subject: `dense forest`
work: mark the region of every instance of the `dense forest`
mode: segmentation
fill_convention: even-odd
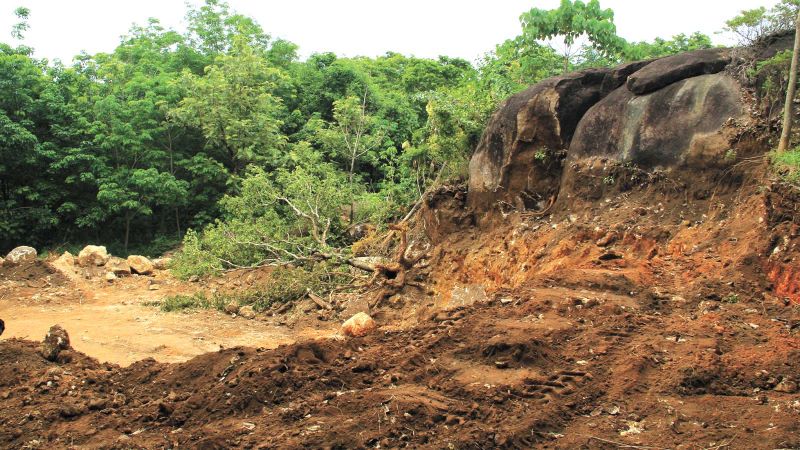
[[[200,7],[187,9],[185,33],[163,28],[156,18],[131,28],[112,53],[78,54],[72,64],[35,58],[24,40],[29,9],[17,8],[18,23],[11,32],[19,45],[0,45],[0,251],[22,244],[51,248],[100,242],[120,254],[135,250],[155,255],[184,241],[185,251],[208,269],[268,262],[346,244],[355,224],[383,225],[403,216],[431,183],[463,176],[468,159],[491,113],[504,98],[546,77],[590,66],[604,66],[713,46],[710,37],[697,33],[647,42],[627,42],[616,34],[612,10],[602,9],[597,1],[564,1],[557,11],[532,10],[522,15],[519,37],[503,42],[475,63],[456,58],[422,59],[389,52],[383,56],[344,58],[321,52],[300,61],[296,44],[271,37],[254,19],[235,13],[223,0],[208,0]],[[197,256],[212,247],[213,258]]]

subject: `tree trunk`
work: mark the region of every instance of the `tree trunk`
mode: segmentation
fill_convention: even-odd
[[[782,152],[787,150],[789,146],[789,140],[792,126],[793,112],[793,105],[795,94],[798,59],[798,54],[800,51],[800,12],[798,12],[795,23],[795,38],[790,70],[789,79],[784,109],[782,131],[777,151]]]
[[[124,248],[124,252],[127,256],[129,239],[130,224],[132,216],[131,212],[127,212],[125,216],[125,227]]]

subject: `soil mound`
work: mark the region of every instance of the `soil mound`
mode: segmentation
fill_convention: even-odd
[[[30,287],[61,286],[65,284],[69,281],[64,275],[49,264],[40,260],[21,263],[17,265],[6,265],[0,266],[0,280],[18,283],[27,283],[35,286]]]

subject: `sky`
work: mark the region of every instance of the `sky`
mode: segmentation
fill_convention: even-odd
[[[315,52],[332,51],[341,56],[378,56],[390,51],[421,57],[452,56],[474,61],[506,39],[516,36],[520,33],[519,15],[533,7],[547,9],[556,8],[560,0],[278,0],[227,0],[233,10],[254,18],[274,37],[281,37],[299,45],[301,58]],[[112,51],[133,23],[144,24],[149,17],[156,17],[167,27],[181,31],[185,29],[186,1],[178,0],[0,0],[0,42],[18,44],[10,36],[11,27],[17,20],[12,11],[20,5],[31,9],[30,29],[26,34],[25,44],[34,48],[36,58],[61,59],[65,64],[83,50],[90,54]],[[602,7],[614,9],[618,34],[628,40],[637,41],[700,31],[711,36],[716,43],[733,44],[729,36],[714,34],[723,27],[725,21],[744,9],[773,5],[778,0],[601,0]],[[198,4],[199,0],[189,0],[189,4]]]

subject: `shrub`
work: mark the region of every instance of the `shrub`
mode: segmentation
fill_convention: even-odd
[[[192,295],[183,295],[179,294],[165,298],[160,304],[161,311],[168,312],[181,311],[189,309],[217,309],[222,310],[226,303],[224,297],[216,294],[209,298],[203,292],[198,292]]]

